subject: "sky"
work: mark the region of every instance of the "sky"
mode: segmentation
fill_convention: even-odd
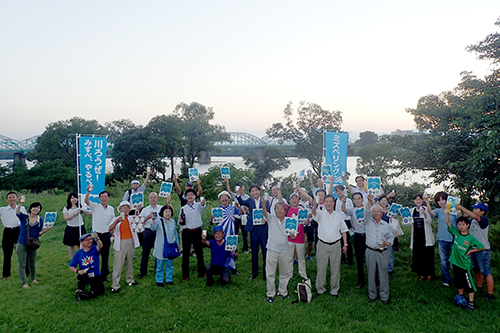
[[[324,109],[342,111],[342,130],[350,132],[373,131],[379,133],[415,128],[412,117],[404,108],[415,108],[420,97],[453,89],[460,80],[460,71],[471,71],[482,78],[490,68],[488,62],[476,60],[476,55],[465,51],[465,46],[476,43],[498,29],[494,24],[500,14],[500,1],[481,0],[361,1],[293,1],[200,1],[0,1],[0,135],[20,140],[43,133],[48,124],[77,116],[103,123],[124,118],[145,126],[156,115],[170,113],[178,103],[198,102],[215,110],[214,123],[222,125],[230,132],[247,132],[261,137],[273,123],[283,122],[283,111],[289,101],[297,105],[301,101],[316,103]]]

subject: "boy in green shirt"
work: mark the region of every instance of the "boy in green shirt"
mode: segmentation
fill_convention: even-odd
[[[449,209],[447,209],[445,220],[448,226],[448,230],[453,236],[453,242],[451,254],[449,260],[453,266],[454,276],[454,283],[459,293],[455,297],[455,303],[467,310],[474,310],[474,293],[476,289],[474,282],[474,275],[472,274],[471,265],[470,254],[473,253],[482,251],[484,247],[475,237],[469,234],[470,220],[465,217],[457,217],[457,225],[458,229],[450,224]],[[468,293],[469,302],[466,302],[464,295],[464,291]]]

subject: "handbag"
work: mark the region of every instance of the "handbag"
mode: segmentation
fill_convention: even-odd
[[[30,236],[30,230],[31,228],[29,222],[27,222],[27,231],[28,237],[26,245],[26,248],[31,251],[36,250],[40,247],[41,243],[42,242],[38,239],[34,238]]]
[[[236,268],[236,261],[232,253],[227,257],[224,267],[230,270],[235,270]]]
[[[178,257],[179,257],[180,253],[178,245],[176,242],[172,243],[169,243],[168,240],[166,233],[165,221],[162,218],[162,227],[164,235],[163,258],[174,259]]]

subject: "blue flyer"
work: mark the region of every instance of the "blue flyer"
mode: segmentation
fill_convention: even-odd
[[[387,216],[391,218],[396,216],[399,212],[402,207],[402,205],[396,203],[392,203],[387,213]]]
[[[447,207],[449,206],[450,211],[450,215],[457,215],[456,205],[459,204],[460,204],[460,198],[449,196],[448,195],[447,202]]]
[[[332,175],[332,169],[331,165],[322,165],[321,171],[322,177],[323,182],[329,182]]]
[[[213,221],[214,223],[219,224],[223,222],[223,212],[222,208],[218,207],[219,208],[213,208],[212,211],[212,215],[214,216]]]
[[[263,210],[261,209],[253,209],[253,224],[256,225],[263,225],[264,223],[264,219]]]
[[[238,235],[228,235],[226,238],[225,250],[228,251],[234,251],[237,249],[238,239]]]
[[[171,195],[172,187],[173,186],[172,183],[162,182],[160,189],[159,197],[167,197]]]
[[[230,168],[226,166],[222,167],[221,168],[221,177],[224,179],[230,179]]]
[[[189,168],[188,173],[189,171],[189,180],[192,182],[198,181],[199,180],[199,176],[198,171],[196,168]]]
[[[304,180],[305,176],[305,169],[304,169],[300,171],[298,175],[298,177],[301,181]]]
[[[413,223],[413,218],[412,218],[410,209],[408,207],[404,207],[400,209],[400,213],[403,219],[403,221],[402,221],[404,224]]]
[[[361,224],[365,224],[365,220],[364,216],[365,212],[365,208],[361,207],[362,208],[357,208],[355,211],[356,218],[358,223]]]
[[[308,210],[306,209],[299,209],[298,214],[298,223],[301,224],[305,224],[307,222],[308,218]]]
[[[371,194],[375,196],[379,196],[381,193],[381,178],[379,177],[367,177],[367,186],[368,194]]]
[[[57,216],[57,212],[46,212],[45,215],[43,229],[50,228],[54,226]]]
[[[139,193],[135,193],[131,194],[130,202],[131,204],[131,209],[137,209],[138,205],[139,206],[143,207],[144,197],[143,192],[137,192]]]
[[[287,236],[291,234],[297,234],[298,225],[298,221],[296,218],[290,217],[286,217],[285,220],[285,228],[284,232]]]

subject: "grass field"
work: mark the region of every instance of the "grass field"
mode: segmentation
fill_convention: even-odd
[[[21,289],[17,271],[17,254],[13,256],[12,277],[5,281],[0,281],[0,332],[162,332],[167,331],[190,332],[286,332],[460,332],[500,332],[499,301],[486,301],[481,297],[477,297],[477,310],[469,314],[451,304],[456,290],[442,287],[439,278],[439,268],[437,260],[435,264],[438,280],[430,282],[418,281],[416,275],[411,272],[411,253],[409,249],[409,229],[404,229],[406,235],[400,238],[400,251],[395,253],[395,272],[391,278],[391,305],[383,305],[380,301],[367,303],[366,287],[360,290],[355,288],[356,278],[356,266],[342,265],[341,278],[341,287],[338,299],[323,295],[315,298],[308,304],[301,303],[291,304],[295,297],[293,290],[299,281],[297,267],[288,289],[293,298],[284,300],[277,298],[273,305],[266,302],[266,283],[262,279],[248,280],[251,273],[250,254],[241,253],[237,263],[241,276],[233,276],[231,284],[222,287],[217,278],[214,287],[205,287],[204,280],[196,277],[196,260],[191,258],[191,282],[181,282],[181,258],[174,259],[174,285],[159,289],[155,284],[153,271],[154,259],[150,259],[149,274],[139,281],[139,286],[127,286],[122,276],[122,291],[118,294],[110,294],[110,283],[105,283],[106,293],[97,299],[79,302],[75,300],[76,276],[68,270],[68,260],[67,247],[61,244],[65,225],[61,210],[65,204],[66,194],[49,194],[33,195],[27,194],[27,203],[41,201],[45,211],[58,211],[58,220],[53,229],[41,237],[42,245],[38,251],[37,266],[37,277],[40,283],[27,290]],[[307,261],[307,272],[314,284],[316,272],[316,262]],[[492,257],[493,275],[498,279],[499,254],[497,250]],[[113,200],[109,203],[116,207],[123,192],[119,189],[111,193]],[[134,262],[135,275],[139,274],[139,261],[142,248],[137,248]],[[209,262],[209,250],[205,248],[205,263]],[[90,231],[90,219],[86,216],[86,227]],[[4,198],[1,205],[6,205]]]

